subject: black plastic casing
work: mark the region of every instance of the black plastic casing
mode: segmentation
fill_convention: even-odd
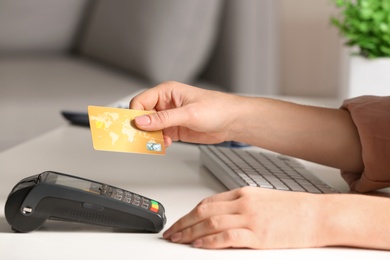
[[[152,232],[156,233],[162,230],[166,222],[164,207],[158,201],[159,208],[157,213],[113,198],[66,186],[49,183],[40,181],[40,176],[46,172],[21,180],[12,190],[7,199],[5,206],[5,216],[7,221],[15,232],[29,232],[37,229],[43,225],[47,219],[63,220],[105,226],[136,231]],[[92,182],[103,185],[105,184],[61,173],[53,172],[53,173]]]

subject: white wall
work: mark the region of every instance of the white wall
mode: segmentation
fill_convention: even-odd
[[[342,45],[342,40],[338,33],[337,29],[330,25],[330,16],[336,12],[331,0],[274,0],[277,1],[279,44],[279,80],[280,88],[284,94],[313,96],[317,95],[324,96],[336,96],[339,91],[340,82],[344,76],[342,62],[345,57],[345,49]]]

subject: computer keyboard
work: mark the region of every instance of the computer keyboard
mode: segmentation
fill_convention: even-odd
[[[210,145],[200,145],[201,162],[214,175],[230,190],[241,187],[248,186],[290,191],[294,191],[316,193],[338,193],[338,191],[323,182],[309,171],[295,158],[268,152],[262,152],[239,148],[225,147]]]

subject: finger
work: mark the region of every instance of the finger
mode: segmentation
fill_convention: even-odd
[[[197,206],[189,213],[181,218],[176,222],[168,229],[162,234],[165,239],[170,239],[171,235],[180,232],[185,229],[198,223],[212,216],[223,215],[235,214],[237,212],[236,205],[229,202],[217,202],[211,203],[201,204]]]
[[[247,224],[245,220],[241,215],[237,214],[232,214],[228,215],[222,215],[212,216],[208,218],[177,233],[173,234],[170,238],[172,242],[181,243],[190,243],[194,241],[199,238],[222,232],[223,231],[231,229],[246,228]]]
[[[165,136],[163,136],[165,147],[169,147],[172,143],[172,139],[168,136],[163,135]]]
[[[231,230],[226,230],[219,233],[214,234],[197,239],[191,244],[197,248],[215,249],[228,248],[260,248],[259,240],[256,236],[251,230],[245,229],[229,229]]]
[[[139,94],[130,101],[129,106],[130,109],[141,110],[153,110],[157,104],[157,103],[159,99],[158,93],[160,93],[154,89],[148,89]]]
[[[237,209],[231,203],[227,203],[239,198],[240,194],[236,190],[232,190],[214,195],[206,198],[199,203],[192,211],[180,219],[175,223],[165,233],[166,237],[168,237],[173,233],[184,228],[200,221],[204,219],[213,215],[224,214],[236,213]]]
[[[176,86],[183,85],[177,82],[169,81],[170,82],[165,82],[158,85],[139,94],[130,101],[129,108],[133,109],[142,110],[155,110],[156,106],[162,105],[163,107],[167,104],[171,103],[172,99],[172,93]]]
[[[158,111],[158,112],[146,115],[135,117],[135,123],[137,127],[143,130],[149,131],[153,131],[165,129],[174,126],[183,126],[185,127],[189,125],[188,114],[181,108],[177,108],[173,109],[167,110]]]
[[[199,204],[211,203],[225,201],[231,201],[239,198],[240,196],[239,192],[235,188],[235,190],[228,191],[220,193],[217,194],[206,198],[202,200]]]

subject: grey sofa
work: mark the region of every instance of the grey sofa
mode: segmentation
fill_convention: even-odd
[[[65,110],[86,111],[87,105],[106,105],[143,88],[148,88],[163,81],[173,80],[208,88],[252,94],[277,94],[274,72],[276,64],[273,55],[274,37],[270,28],[273,24],[273,0],[83,0],[0,0],[0,114],[1,118],[0,151],[65,123],[59,112]]]

